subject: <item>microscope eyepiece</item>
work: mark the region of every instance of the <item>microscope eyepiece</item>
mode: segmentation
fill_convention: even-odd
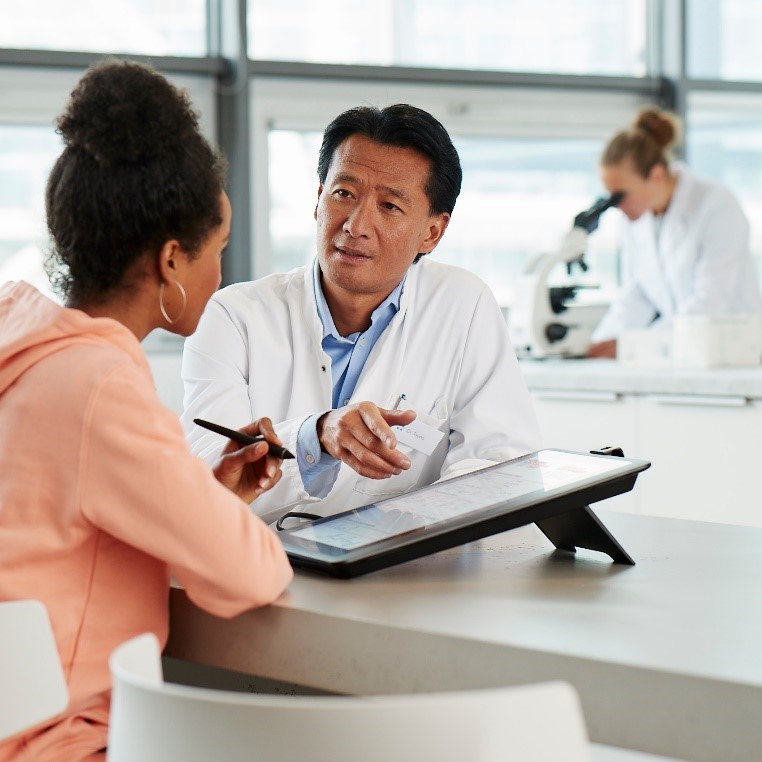
[[[620,203],[621,203],[625,196],[625,192],[621,191],[614,192],[609,198],[609,207],[618,207]]]
[[[588,209],[578,214],[574,220],[574,227],[580,227],[590,233],[597,229],[601,214],[608,209],[619,205],[625,196],[624,192],[618,191],[608,197],[603,197],[599,199]]]

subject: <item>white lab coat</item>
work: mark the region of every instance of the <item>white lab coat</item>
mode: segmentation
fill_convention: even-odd
[[[398,445],[413,462],[410,469],[385,480],[364,479],[343,463],[329,495],[307,510],[326,515],[393,496],[448,476],[521,455],[540,448],[540,436],[529,395],[508,337],[506,324],[490,289],[472,273],[425,259],[410,268],[398,311],[370,354],[350,402],[368,400],[386,408],[393,407],[401,393],[407,398],[399,407],[415,409],[419,418],[447,433],[430,457]],[[311,265],[293,271],[227,287],[213,296],[194,335],[186,341],[182,370],[185,392],[183,422],[193,451],[211,463],[216,459],[227,440],[192,423],[197,416],[235,429],[263,416],[269,416],[285,446],[295,453],[299,427],[308,415],[332,409],[331,358],[321,349],[322,327],[315,302]],[[298,504],[318,502],[305,491],[295,459],[283,461],[283,477],[277,486],[253,502],[252,508],[268,522]]]
[[[624,221],[622,238],[622,289],[591,337],[595,342],[618,337],[624,329],[647,327],[659,315],[653,326],[669,327],[675,314],[727,315],[732,314],[762,314],[762,298],[757,275],[749,247],[749,224],[737,200],[724,186],[697,177],[680,164],[671,167],[677,174],[678,179],[672,200],[664,216],[657,246],[653,215],[648,211],[636,221]]]

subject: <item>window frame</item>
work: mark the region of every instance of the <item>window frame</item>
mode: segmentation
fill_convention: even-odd
[[[646,0],[646,77],[632,77],[528,74],[517,72],[429,69],[415,67],[359,66],[258,61],[248,59],[247,0],[207,0],[208,55],[204,57],[117,56],[150,63],[163,73],[209,80],[202,107],[209,134],[214,134],[231,165],[229,191],[234,208],[254,212],[235,215],[233,235],[224,266],[224,283],[258,277],[269,258],[269,241],[260,221],[269,219],[269,211],[263,208],[262,178],[266,178],[267,154],[261,115],[269,110],[259,103],[259,80],[276,79],[284,92],[296,90],[306,79],[310,88],[309,102],[320,119],[315,118],[310,125],[320,130],[342,108],[337,100],[331,100],[331,91],[337,87],[357,93],[354,102],[363,102],[362,93],[387,87],[413,94],[421,105],[440,99],[443,91],[456,92],[464,103],[486,89],[495,97],[512,97],[516,91],[536,93],[538,98],[560,92],[606,97],[627,96],[674,110],[685,119],[688,93],[718,90],[731,93],[762,93],[762,82],[690,79],[686,75],[686,0]],[[36,50],[0,49],[0,105],[5,123],[50,123],[73,83],[91,63],[105,56],[98,53]],[[25,72],[30,89],[27,99],[8,96],[7,83],[20,71]],[[445,121],[454,132],[459,128],[455,114]],[[499,129],[517,129],[504,119]]]

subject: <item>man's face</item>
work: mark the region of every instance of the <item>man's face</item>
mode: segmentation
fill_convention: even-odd
[[[319,187],[316,211],[318,254],[326,296],[336,299],[353,299],[360,295],[369,297],[368,301],[379,303],[398,285],[418,253],[430,252],[440,240],[449,220],[449,213],[430,215],[430,203],[425,191],[431,165],[429,158],[411,149],[382,145],[360,135],[352,135],[343,141],[335,151],[324,183]]]

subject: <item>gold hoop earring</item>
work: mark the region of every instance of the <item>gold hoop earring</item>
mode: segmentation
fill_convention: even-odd
[[[183,316],[187,306],[187,296],[185,290],[180,282],[175,280],[174,283],[180,291],[183,303],[181,311],[177,317],[173,319],[170,318],[163,303],[164,287],[163,281],[160,286],[160,309],[163,316],[167,323],[171,325],[173,324]]]

